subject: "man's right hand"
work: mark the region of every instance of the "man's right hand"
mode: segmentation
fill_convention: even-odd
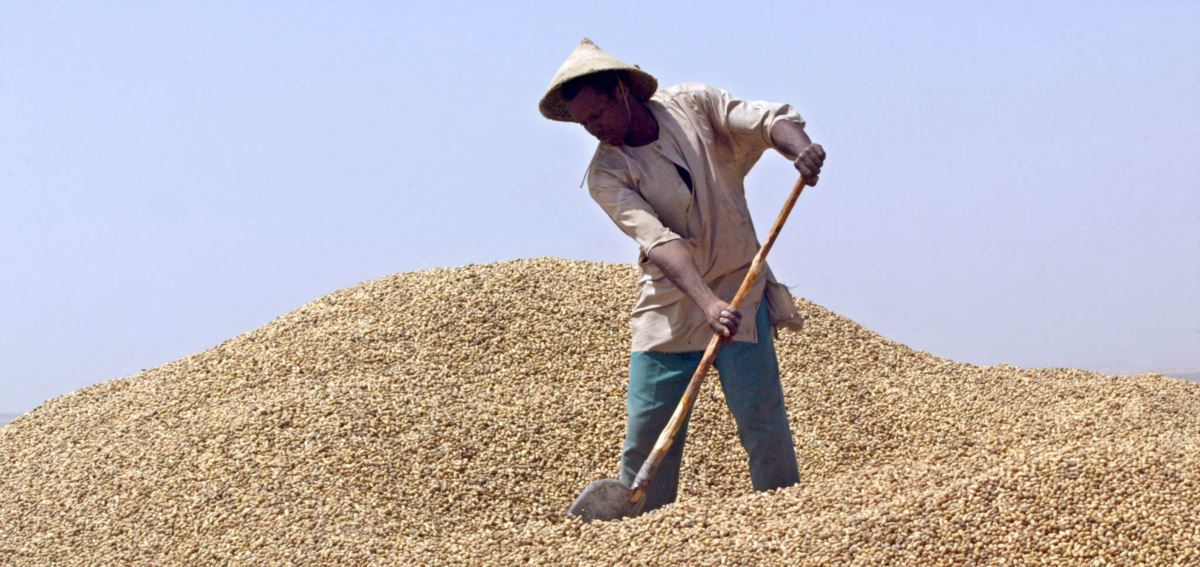
[[[701,276],[695,266],[690,251],[681,239],[666,242],[655,247],[648,251],[648,256],[676,286],[683,290],[704,312],[710,328],[728,343],[737,333],[741,318],[741,314],[716,295]]]
[[[741,313],[731,308],[730,304],[715,298],[705,308],[708,323],[711,329],[722,337],[722,343],[729,343],[737,333],[741,320]]]

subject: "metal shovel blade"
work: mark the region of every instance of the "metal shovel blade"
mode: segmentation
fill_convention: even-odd
[[[613,479],[603,479],[592,482],[571,505],[567,510],[567,516],[581,518],[583,522],[616,520],[627,516],[630,510],[632,490],[620,481]]]

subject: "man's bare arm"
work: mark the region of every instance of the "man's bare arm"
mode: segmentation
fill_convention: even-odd
[[[825,150],[818,144],[814,144],[806,133],[801,125],[788,120],[779,120],[771,128],[771,140],[774,145],[788,154],[797,156],[794,162],[795,167],[801,174],[809,186],[816,186],[821,168],[825,159]]]
[[[741,320],[741,314],[714,293],[700,274],[694,263],[690,252],[682,240],[673,240],[654,247],[649,251],[648,256],[676,286],[683,290],[705,313],[709,324],[713,331],[720,334],[728,340],[736,334]]]

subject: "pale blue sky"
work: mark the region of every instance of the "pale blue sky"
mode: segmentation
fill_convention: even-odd
[[[981,7],[973,3],[601,2],[587,3],[92,3],[0,2],[0,411],[27,411],[48,398],[205,350],[334,290],[400,271],[541,256],[631,262],[637,251],[578,186],[594,143],[580,127],[544,121],[535,106],[554,71],[582,36],[656,75],[664,86],[689,80],[713,83],[741,97],[791,102],[807,117],[810,133],[830,154],[821,185],[803,195],[771,258],[776,272],[794,291],[912,347],[968,362],[1130,371],[1200,368],[1200,33],[1200,2],[1028,3]],[[749,199],[760,233],[769,227],[794,177],[788,162],[768,154],[748,180]]]

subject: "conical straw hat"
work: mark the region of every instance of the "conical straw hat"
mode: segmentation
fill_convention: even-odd
[[[657,82],[655,78],[635,65],[628,64],[604,52],[589,39],[584,38],[568,57],[555,74],[546,93],[539,103],[539,109],[546,118],[558,121],[571,121],[561,93],[561,86],[573,79],[597,72],[614,70],[625,71],[629,77],[630,86],[637,97],[642,100],[648,100],[657,88]]]

